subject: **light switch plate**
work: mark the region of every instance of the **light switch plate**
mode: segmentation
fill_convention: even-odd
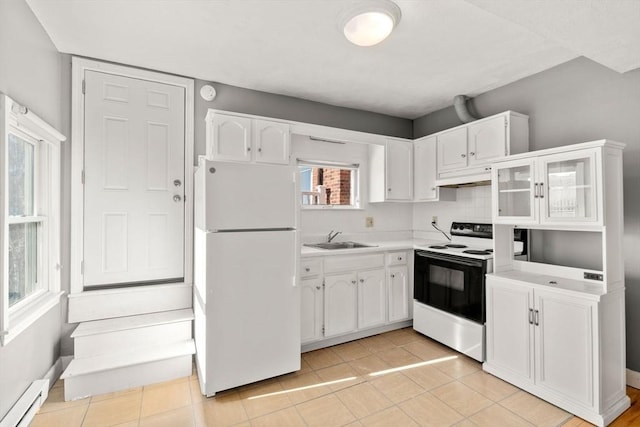
[[[374,226],[374,218],[372,217],[366,217],[365,223],[366,227],[368,227],[369,228]]]

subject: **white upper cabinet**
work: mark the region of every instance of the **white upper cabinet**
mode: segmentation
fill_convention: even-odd
[[[289,125],[283,123],[261,120],[254,120],[254,126],[253,130],[254,140],[253,144],[255,151],[254,155],[256,162],[264,163],[283,164],[289,164],[290,146],[290,134]]]
[[[493,223],[513,224],[568,225],[603,225],[602,184],[601,170],[601,148],[575,150],[545,155],[534,156],[496,163],[493,172]]]
[[[437,185],[451,185],[490,180],[491,163],[498,159],[514,154],[528,151],[528,117],[518,113],[509,111],[485,118],[432,135],[437,141]]]
[[[248,162],[251,160],[251,133],[252,127],[250,118],[219,114],[215,114],[207,127],[210,131],[207,137],[208,155],[211,160],[216,160],[227,161],[225,160]]]
[[[385,145],[371,145],[369,148],[369,172],[370,176],[369,185],[369,202],[400,201],[412,201],[413,195],[413,145],[411,142],[398,140],[387,140]]]
[[[508,120],[507,116],[498,116],[483,121],[473,122],[468,125],[468,166],[481,165],[485,165],[497,158],[506,156],[508,152],[507,134]]]
[[[467,164],[468,149],[467,142],[467,127],[461,127],[437,135],[437,169],[438,173],[466,168]]]
[[[207,115],[207,154],[210,160],[242,162],[249,162],[279,164],[289,164],[290,152],[290,126],[286,123],[255,119],[247,117],[220,113],[216,112]]]
[[[437,155],[436,146],[438,141],[436,136],[422,138],[414,142],[414,201],[419,202],[425,201],[454,200],[456,195],[455,189],[445,188],[440,188],[436,186],[437,172],[436,173]]]

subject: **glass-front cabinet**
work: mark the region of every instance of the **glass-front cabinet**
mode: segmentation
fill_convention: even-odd
[[[519,159],[497,163],[493,165],[493,223],[513,224],[572,225],[602,225],[602,218],[598,211],[599,206],[598,201],[599,194],[596,181],[597,150],[586,149],[536,157]]]

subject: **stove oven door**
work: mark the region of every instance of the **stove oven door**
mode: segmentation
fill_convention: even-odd
[[[437,253],[426,251],[416,251],[415,257],[414,294],[415,299],[425,304],[458,316],[483,324],[485,320],[485,287],[486,261],[477,259]]]

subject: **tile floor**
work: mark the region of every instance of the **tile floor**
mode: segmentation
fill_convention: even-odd
[[[398,426],[560,426],[581,427],[590,425],[564,411],[483,372],[479,363],[406,328],[332,347],[302,354],[302,369],[298,372],[220,393],[214,398],[206,399],[200,394],[196,374],[177,380],[69,402],[63,402],[63,386],[60,381],[53,387],[47,400],[33,421],[31,427],[106,427],[110,426],[131,427],[270,426]]]

